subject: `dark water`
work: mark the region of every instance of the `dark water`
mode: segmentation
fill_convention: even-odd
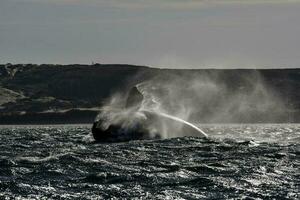
[[[262,199],[299,199],[300,177],[300,125],[206,125],[203,129],[211,136],[208,140],[204,139],[187,137],[149,141],[135,141],[123,143],[107,144],[98,144],[94,143],[90,134],[90,127],[78,126],[32,127],[0,127],[0,199],[104,199],[108,198],[149,199],[245,199],[249,198]]]

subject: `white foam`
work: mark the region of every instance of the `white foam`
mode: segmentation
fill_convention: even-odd
[[[165,113],[153,111],[148,110],[144,109],[140,111],[143,112],[152,114],[157,115],[163,118],[166,118],[170,120],[178,122],[184,126],[188,126],[191,130],[195,131],[200,134],[198,135],[200,136],[208,137],[208,135],[202,130],[198,127],[191,123],[179,118],[175,116],[170,115]],[[183,136],[188,135],[187,133],[182,133]],[[167,124],[166,124],[167,126],[169,125]],[[196,136],[198,136],[197,135],[193,135]],[[168,133],[171,134],[173,133]],[[174,136],[176,136],[175,134]]]

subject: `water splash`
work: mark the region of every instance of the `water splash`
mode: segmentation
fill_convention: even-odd
[[[200,128],[189,122],[179,118],[162,112],[158,112],[144,109],[139,110],[147,115],[158,115],[159,117],[157,118],[156,125],[160,122],[161,123],[166,126],[169,130],[166,132],[165,126],[164,129],[160,130],[162,135],[168,138],[182,136],[196,136],[208,137],[208,135],[202,130]],[[174,128],[172,132],[169,132],[170,128]],[[175,126],[175,127],[172,126],[176,125]],[[173,131],[176,130],[175,132]]]
[[[176,115],[168,113],[161,105],[160,99],[156,99],[156,96],[151,93],[151,90],[157,90],[157,88],[150,88],[151,86],[146,83],[142,83],[132,88],[127,95],[127,100],[120,105],[121,100],[115,101],[117,97],[112,97],[113,101],[102,109],[96,119],[97,124],[95,126],[94,135],[104,134],[100,131],[97,130],[107,131],[108,135],[120,134],[123,136],[141,132],[144,138],[144,133],[148,136],[145,138],[170,138],[187,136],[202,137],[208,137],[205,132],[190,122],[182,115]],[[141,84],[145,85],[141,88]],[[118,102],[117,105],[113,102]]]

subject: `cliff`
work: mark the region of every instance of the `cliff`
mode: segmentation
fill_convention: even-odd
[[[300,69],[263,69],[259,70],[253,69],[202,69],[186,70],[164,69],[151,68],[143,66],[121,65],[114,64],[106,65],[99,64],[91,65],[49,65],[45,64],[41,65],[15,65],[8,64],[4,65],[0,65],[0,124],[24,124],[31,123],[35,124],[56,123],[91,123],[96,115],[99,109],[110,95],[119,91],[126,91],[131,87],[138,83],[155,78],[174,75],[174,77],[191,76],[201,79],[201,77],[214,77],[211,79],[218,79],[219,83],[226,86],[227,91],[242,93],[250,88],[247,77],[257,74],[265,85],[281,102],[285,109],[285,112],[281,112],[276,118],[264,117],[257,108],[247,114],[243,113],[239,119],[235,118],[228,120],[217,119],[216,121],[206,118],[200,119],[204,122],[217,123],[228,122],[232,123],[241,122],[245,123],[272,122],[277,123],[296,122],[300,122]],[[207,110],[208,115],[214,108],[212,107]]]

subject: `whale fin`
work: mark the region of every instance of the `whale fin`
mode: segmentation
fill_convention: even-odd
[[[144,97],[143,96],[137,88],[136,86],[132,88],[129,92],[125,106],[125,108],[136,108],[137,110],[140,109],[142,102]]]

